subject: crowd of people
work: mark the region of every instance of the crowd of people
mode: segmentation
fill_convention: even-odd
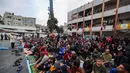
[[[130,65],[129,67],[130,59],[130,40],[126,38],[120,38],[106,37],[100,38],[98,37],[89,39],[75,38],[74,36],[60,37],[61,36],[48,35],[48,36],[44,38],[40,38],[34,37],[24,38],[25,45],[24,46],[26,50],[25,54],[29,55],[34,56],[36,57],[36,61],[34,66],[34,70],[40,73],[108,73],[107,70],[108,67],[110,69],[110,73],[130,73]]]
[[[2,34],[1,32],[0,36],[1,35],[0,39],[1,37],[1,40],[5,40],[3,39],[8,40],[10,39],[8,35],[6,34]]]

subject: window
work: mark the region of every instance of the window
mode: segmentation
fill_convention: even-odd
[[[20,21],[21,21],[21,19],[17,19]]]
[[[7,16],[7,18],[11,19],[11,16]]]
[[[10,23],[6,23],[9,25],[10,25]]]

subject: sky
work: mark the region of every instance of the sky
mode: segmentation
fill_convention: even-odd
[[[26,17],[32,17],[36,18],[36,24],[47,25],[46,23],[47,23],[48,18],[48,14],[49,0],[0,0],[0,15],[2,15],[2,17],[5,11],[14,13],[16,15],[20,15]],[[58,20],[58,25],[64,25],[64,23],[67,23],[67,13],[72,10],[78,8],[76,7],[80,7],[82,5],[92,1],[93,0],[54,0],[54,14],[55,16]]]

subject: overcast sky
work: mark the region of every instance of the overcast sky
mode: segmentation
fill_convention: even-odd
[[[12,12],[16,14],[17,15],[19,15],[29,17],[35,17],[37,19],[36,22],[38,24],[46,25],[46,23],[48,19],[48,12],[49,0],[0,0],[0,15],[4,16],[3,15],[3,14],[5,11],[10,12]],[[68,12],[82,5],[92,1],[93,0],[54,0],[54,12],[55,16],[58,20],[59,21],[58,25],[64,25],[64,22],[67,22],[67,12]]]

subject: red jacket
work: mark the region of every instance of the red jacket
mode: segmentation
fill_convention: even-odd
[[[66,53],[64,56],[64,60],[70,60],[70,58],[71,54]]]
[[[43,45],[40,49],[44,54],[48,56],[48,52]]]
[[[27,43],[23,46],[26,48],[29,48],[29,45]]]

